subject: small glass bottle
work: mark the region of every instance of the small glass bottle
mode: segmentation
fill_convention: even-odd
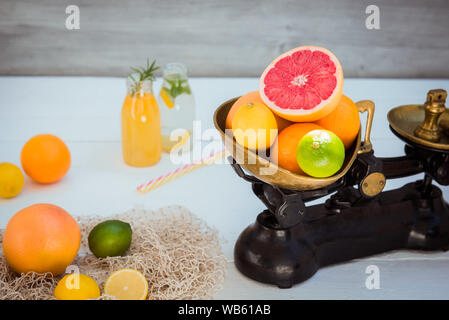
[[[121,116],[122,128],[122,148],[124,160],[128,165],[139,167],[151,166],[157,163],[161,157],[161,124],[159,107],[153,92],[153,84],[152,80],[136,81],[136,77],[131,75],[127,80],[127,94],[123,104]]]
[[[187,74],[187,70],[184,64],[180,63],[169,63],[164,67],[163,74],[163,83],[159,95],[159,102],[161,109],[162,137],[162,149],[167,152],[182,146],[187,142],[191,142],[190,138],[193,128],[193,122],[195,118],[195,103],[188,80]],[[193,146],[190,143],[190,148]]]

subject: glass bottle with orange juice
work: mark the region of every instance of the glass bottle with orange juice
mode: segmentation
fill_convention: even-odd
[[[162,150],[161,137],[161,125],[160,112],[157,101],[153,93],[153,88],[154,72],[159,68],[155,66],[155,60],[150,66],[148,60],[146,67],[138,68],[130,68],[136,73],[129,75],[127,82],[127,94],[124,101],[121,114],[122,130],[122,149],[124,160],[128,165],[139,167],[144,167],[156,164],[160,159]]]

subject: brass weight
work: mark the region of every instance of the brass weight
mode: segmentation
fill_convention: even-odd
[[[441,135],[439,128],[438,121],[440,117],[445,110],[445,103],[447,96],[447,92],[442,89],[435,89],[429,91],[427,95],[427,100],[424,105],[425,109],[425,118],[422,124],[416,127],[414,132],[415,136],[416,136],[429,141],[436,142],[440,141]]]

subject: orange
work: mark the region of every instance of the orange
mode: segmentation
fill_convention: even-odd
[[[237,110],[233,118],[232,125],[232,131],[235,138],[238,143],[252,150],[264,150],[270,148],[276,138],[278,129],[275,117],[271,110],[264,103],[248,103]]]
[[[291,125],[282,131],[278,136],[272,148],[271,153],[271,159],[281,167],[290,171],[294,173],[304,175],[304,173],[301,169],[298,164],[296,155],[297,147],[300,141],[304,135],[313,130],[323,129],[321,127],[313,123],[298,123]]]
[[[346,149],[350,147],[357,136],[360,128],[360,119],[358,109],[356,105],[349,97],[343,95],[339,102],[335,110],[325,117],[315,122],[317,124],[323,128],[332,132],[338,136],[342,141]]]
[[[260,96],[259,91],[254,91],[246,94],[240,97],[233,105],[228,113],[226,120],[226,129],[232,129],[232,121],[234,116],[238,109],[245,105],[249,103],[264,103]],[[280,117],[275,114],[273,114],[276,120],[277,124],[278,130],[281,131],[292,123],[289,121]]]
[[[30,271],[34,271],[40,273],[50,272],[54,275],[58,275],[64,272],[67,266],[71,264],[75,258],[79,249],[81,237],[80,229],[74,218],[61,208],[55,205],[49,204],[35,204],[18,211],[9,221],[4,232],[3,241],[3,251],[6,259],[10,267],[18,273],[25,273]]]
[[[52,183],[57,181],[64,177],[70,167],[71,161],[70,151],[64,142],[59,138],[50,134],[41,134],[33,137],[26,143],[22,149],[21,156],[21,161],[23,169],[28,176],[37,182],[42,183]]]

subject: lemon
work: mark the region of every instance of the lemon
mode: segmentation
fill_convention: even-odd
[[[166,92],[163,87],[160,92],[160,96],[164,102],[166,106],[170,109],[174,107],[174,103],[170,95],[166,93]]]
[[[81,300],[94,299],[100,297],[100,290],[98,286],[94,280],[90,277],[83,274],[79,274],[75,273],[64,276],[58,283],[54,291],[54,295],[56,299],[63,300]]]
[[[18,195],[22,189],[24,182],[24,177],[22,172],[19,167],[13,164],[9,163],[0,163],[0,197],[5,198],[10,198],[14,197]]]
[[[251,150],[264,150],[269,148],[274,142],[276,138],[278,129],[276,119],[273,113],[267,106],[262,103],[248,103],[238,109],[235,114],[232,121],[232,128],[233,134],[237,142]]]
[[[322,178],[331,176],[340,170],[343,164],[345,157],[345,150],[344,145],[340,138],[329,130],[313,130],[303,136],[297,147],[296,153],[298,165],[304,172],[313,177],[317,177]]]
[[[130,224],[119,220],[107,220],[95,226],[89,234],[88,239],[89,248],[96,257],[101,258],[123,255],[130,246],[132,237],[132,230]]]
[[[104,288],[104,293],[115,297],[120,300],[145,300],[148,293],[148,283],[146,279],[143,274],[136,270],[132,269],[120,269],[110,275],[106,281]]]

